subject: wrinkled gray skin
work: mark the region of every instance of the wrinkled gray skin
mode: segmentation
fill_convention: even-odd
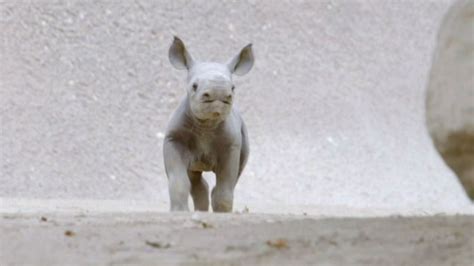
[[[251,70],[254,60],[251,44],[243,48],[240,53],[225,64],[195,61],[179,38],[175,37],[169,51],[169,60],[175,68],[188,70],[187,83],[187,94],[173,114],[168,126],[163,147],[165,167],[169,182],[170,211],[189,211],[188,198],[190,193],[197,211],[209,211],[209,196],[208,185],[202,176],[203,171],[213,171],[216,175],[216,184],[211,193],[213,212],[231,212],[233,205],[233,192],[239,177],[245,166],[249,152],[247,132],[244,122],[236,109],[232,107],[234,95],[234,87],[231,74],[243,75]]]

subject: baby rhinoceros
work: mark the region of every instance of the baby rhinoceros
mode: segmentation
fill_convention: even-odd
[[[213,212],[231,212],[233,207],[233,199],[234,189],[247,161],[249,151],[247,131],[243,120],[233,105],[235,88],[232,78],[232,74],[243,75],[249,72],[253,65],[254,59],[251,43],[246,46],[233,58],[225,64],[210,62],[199,62],[192,57],[181,40],[175,36],[169,51],[169,60],[176,69],[187,69],[187,94],[173,114],[168,126],[164,142],[163,150],[165,167],[169,183],[170,207],[171,211],[188,211],[188,198],[190,193],[193,200],[195,210],[202,211],[209,211],[209,195],[208,186],[201,173],[209,170],[216,174],[216,184],[211,194]]]

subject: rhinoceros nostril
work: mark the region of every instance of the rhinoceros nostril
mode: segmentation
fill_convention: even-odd
[[[211,97],[209,93],[203,93],[201,98],[202,102],[207,103],[212,103],[214,101]]]
[[[232,95],[228,95],[228,97],[227,95],[223,101],[224,103],[229,104],[232,102]]]

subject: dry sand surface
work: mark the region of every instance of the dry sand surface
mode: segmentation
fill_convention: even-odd
[[[150,212],[141,212],[132,214],[109,213],[81,214],[51,213],[23,214],[5,213],[0,217],[1,252],[0,257],[1,265],[431,265],[470,265],[474,259],[474,216],[455,216],[405,217],[397,216],[373,218],[327,218],[299,215],[228,214],[184,213],[175,214]]]

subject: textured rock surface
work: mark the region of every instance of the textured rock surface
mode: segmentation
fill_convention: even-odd
[[[449,11],[443,21],[439,34],[427,94],[427,124],[436,146],[449,166],[456,172],[469,195],[474,199],[474,0],[463,0],[456,3]]]
[[[236,203],[244,204],[338,205],[365,207],[448,208],[467,205],[468,201],[455,177],[442,162],[432,145],[424,124],[424,94],[438,27],[452,1],[343,1],[119,1],[11,1],[0,3],[0,127],[0,197],[117,199],[134,200],[167,205],[167,188],[161,153],[163,132],[169,116],[183,94],[184,75],[170,66],[167,59],[167,49],[174,33],[183,37],[193,53],[200,58],[226,60],[248,41],[253,41],[257,60],[255,67],[249,75],[237,80],[236,100],[248,125],[251,143],[251,158],[236,190]]]

